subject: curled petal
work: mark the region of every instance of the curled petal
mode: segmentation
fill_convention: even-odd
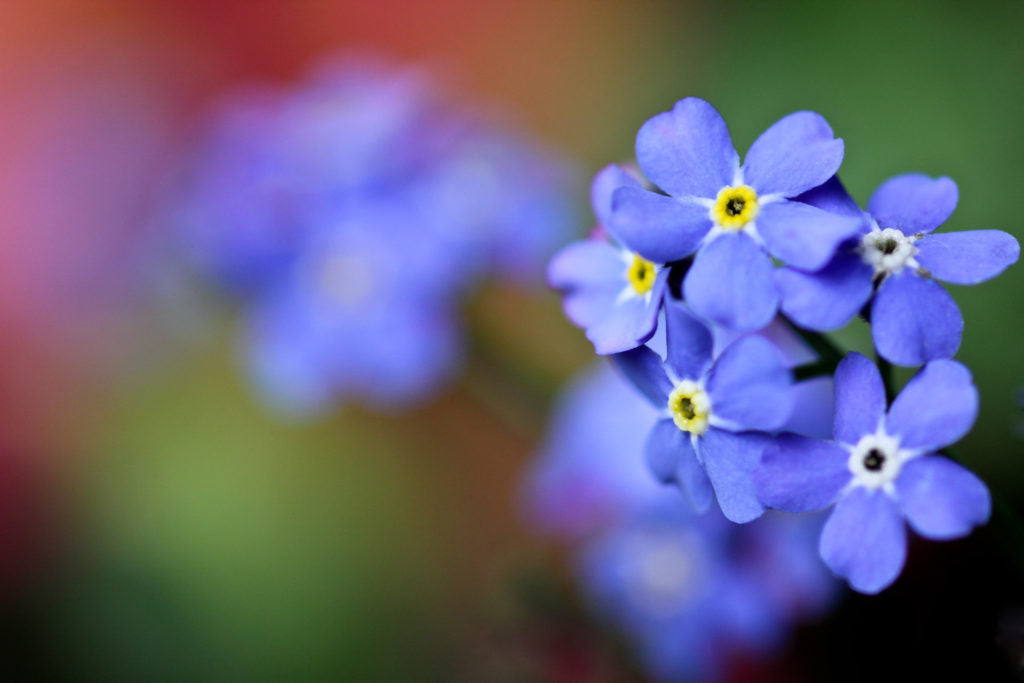
[[[834,214],[800,202],[783,201],[768,204],[763,207],[757,217],[757,227],[772,255],[791,266],[812,271],[820,269],[830,261],[842,243],[859,234],[864,224],[862,219]]]
[[[621,187],[641,187],[640,182],[631,174],[617,164],[610,164],[600,171],[595,177],[591,186],[591,203],[594,213],[600,224],[607,229],[611,222],[612,198],[614,191]]]

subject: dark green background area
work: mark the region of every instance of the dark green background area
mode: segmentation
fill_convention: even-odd
[[[407,413],[376,415],[354,406],[310,424],[281,422],[261,407],[242,377],[230,322],[218,326],[209,340],[160,360],[146,377],[109,385],[67,425],[78,458],[59,483],[65,497],[55,560],[14,595],[3,596],[12,673],[75,680],[548,680],[549,672],[508,590],[509,578],[524,566],[548,562],[547,547],[526,533],[518,517],[519,480],[543,434],[546,409],[562,382],[594,358],[582,334],[563,319],[556,296],[539,286],[529,293],[486,288],[466,308],[476,354],[460,380],[426,405]],[[256,3],[252,16],[264,16],[287,47],[237,73],[251,79],[287,76],[332,47],[358,43],[400,57],[445,62],[465,88],[464,97],[487,99],[576,159],[586,178],[610,162],[629,158],[638,126],[686,95],[704,96],[723,112],[741,154],[769,124],[795,109],[818,110],[847,144],[841,177],[860,203],[890,175],[913,171],[952,177],[960,187],[960,204],[943,230],[1000,228],[1024,239],[1024,5],[984,3],[695,3],[537,2],[385,4],[386,10],[351,11],[352,22],[317,21],[317,3]],[[980,679],[1007,675],[1018,632],[1012,626],[1014,605],[1024,605],[1019,584],[996,529],[963,542],[913,546],[907,574],[890,594],[876,599],[853,597],[824,627],[801,629],[793,649],[753,680],[856,679],[873,671],[940,672],[942,661],[913,659],[959,647]],[[1021,306],[1024,266],[1017,265],[992,283],[950,288],[967,321],[959,359],[972,368],[982,396],[979,423],[959,448],[962,458],[1013,507],[1024,501],[1023,420],[1016,393],[1024,384]],[[266,37],[244,7],[218,20],[238,31],[230,37],[197,32],[207,52],[225,54]],[[166,47],[209,24],[199,3],[161,43]],[[849,658],[881,622],[882,647],[857,651],[857,661],[838,672],[826,657]],[[836,336],[852,349],[868,350],[866,326],[856,322]],[[178,3],[154,3],[148,31],[157,32]],[[904,654],[904,666],[882,661]]]

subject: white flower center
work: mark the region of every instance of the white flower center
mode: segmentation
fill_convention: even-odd
[[[875,274],[884,276],[897,273],[906,268],[918,269],[920,266],[914,257],[919,252],[915,244],[917,236],[907,236],[899,230],[891,228],[880,229],[876,226],[873,230],[865,235],[862,239],[859,250],[863,260],[874,268]]]
[[[905,462],[917,453],[900,448],[899,438],[888,434],[880,427],[875,434],[864,435],[850,450],[848,466],[854,477],[852,486],[862,486],[870,490],[882,488],[888,493],[893,493],[893,483]]]

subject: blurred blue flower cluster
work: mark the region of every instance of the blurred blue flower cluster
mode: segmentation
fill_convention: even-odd
[[[681,504],[677,495],[651,478],[642,462],[644,436],[658,413],[606,364],[585,372],[565,392],[555,414],[551,430],[526,482],[524,511],[534,527],[574,542],[576,573],[590,607],[605,623],[622,630],[634,646],[649,676],[658,681],[709,680],[727,672],[731,658],[751,659],[768,656],[785,643],[793,624],[822,615],[836,600],[839,586],[815,557],[815,538],[822,525],[819,515],[785,516],[773,513],[747,525],[732,524],[716,512],[698,516]],[[821,397],[808,395],[802,400],[809,405]],[[798,344],[786,339],[786,345],[796,349]]]
[[[290,414],[316,413],[350,397],[380,406],[402,405],[422,398],[452,374],[460,358],[459,310],[466,296],[485,277],[501,276],[523,284],[537,281],[552,250],[563,243],[573,228],[572,174],[567,164],[530,139],[491,124],[483,117],[454,107],[437,95],[438,84],[424,73],[372,61],[347,59],[323,64],[291,88],[254,87],[226,97],[214,107],[188,167],[164,213],[191,269],[240,301],[245,310],[244,359],[262,395],[274,406]]]
[[[955,302],[936,280],[969,285],[993,278],[1018,259],[1019,247],[1012,235],[996,230],[933,234],[957,206],[957,186],[949,179],[910,174],[888,179],[873,195],[865,212],[849,197],[837,176],[845,148],[821,115],[799,111],[776,122],[755,141],[741,165],[721,115],[704,100],[689,97],[643,124],[636,138],[637,170],[610,165],[593,180],[592,204],[600,224],[588,240],[566,246],[549,264],[548,281],[563,293],[566,315],[586,332],[599,354],[608,354],[655,410],[643,453],[654,479],[676,485],[695,512],[706,512],[715,498],[725,518],[740,524],[758,518],[767,507],[796,513],[836,506],[820,538],[819,552],[826,565],[858,591],[876,594],[900,575],[906,554],[905,519],[918,534],[931,539],[960,538],[988,519],[991,505],[987,488],[962,466],[935,453],[962,438],[975,422],[978,398],[969,370],[951,358],[959,348],[964,323]],[[795,436],[791,421],[806,409],[797,404],[802,380],[834,376],[834,408],[825,434]],[[843,353],[821,333],[843,326],[860,313],[870,324],[878,367],[864,356]],[[814,349],[813,360],[793,370],[778,343],[759,332],[782,323]],[[888,365],[923,366],[895,400]],[[666,330],[664,354],[648,346],[661,325]]]

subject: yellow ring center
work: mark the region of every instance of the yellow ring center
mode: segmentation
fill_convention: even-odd
[[[711,210],[711,216],[715,224],[726,230],[737,231],[756,218],[759,209],[757,193],[750,187],[746,185],[741,185],[736,187],[725,187],[721,189]]]

